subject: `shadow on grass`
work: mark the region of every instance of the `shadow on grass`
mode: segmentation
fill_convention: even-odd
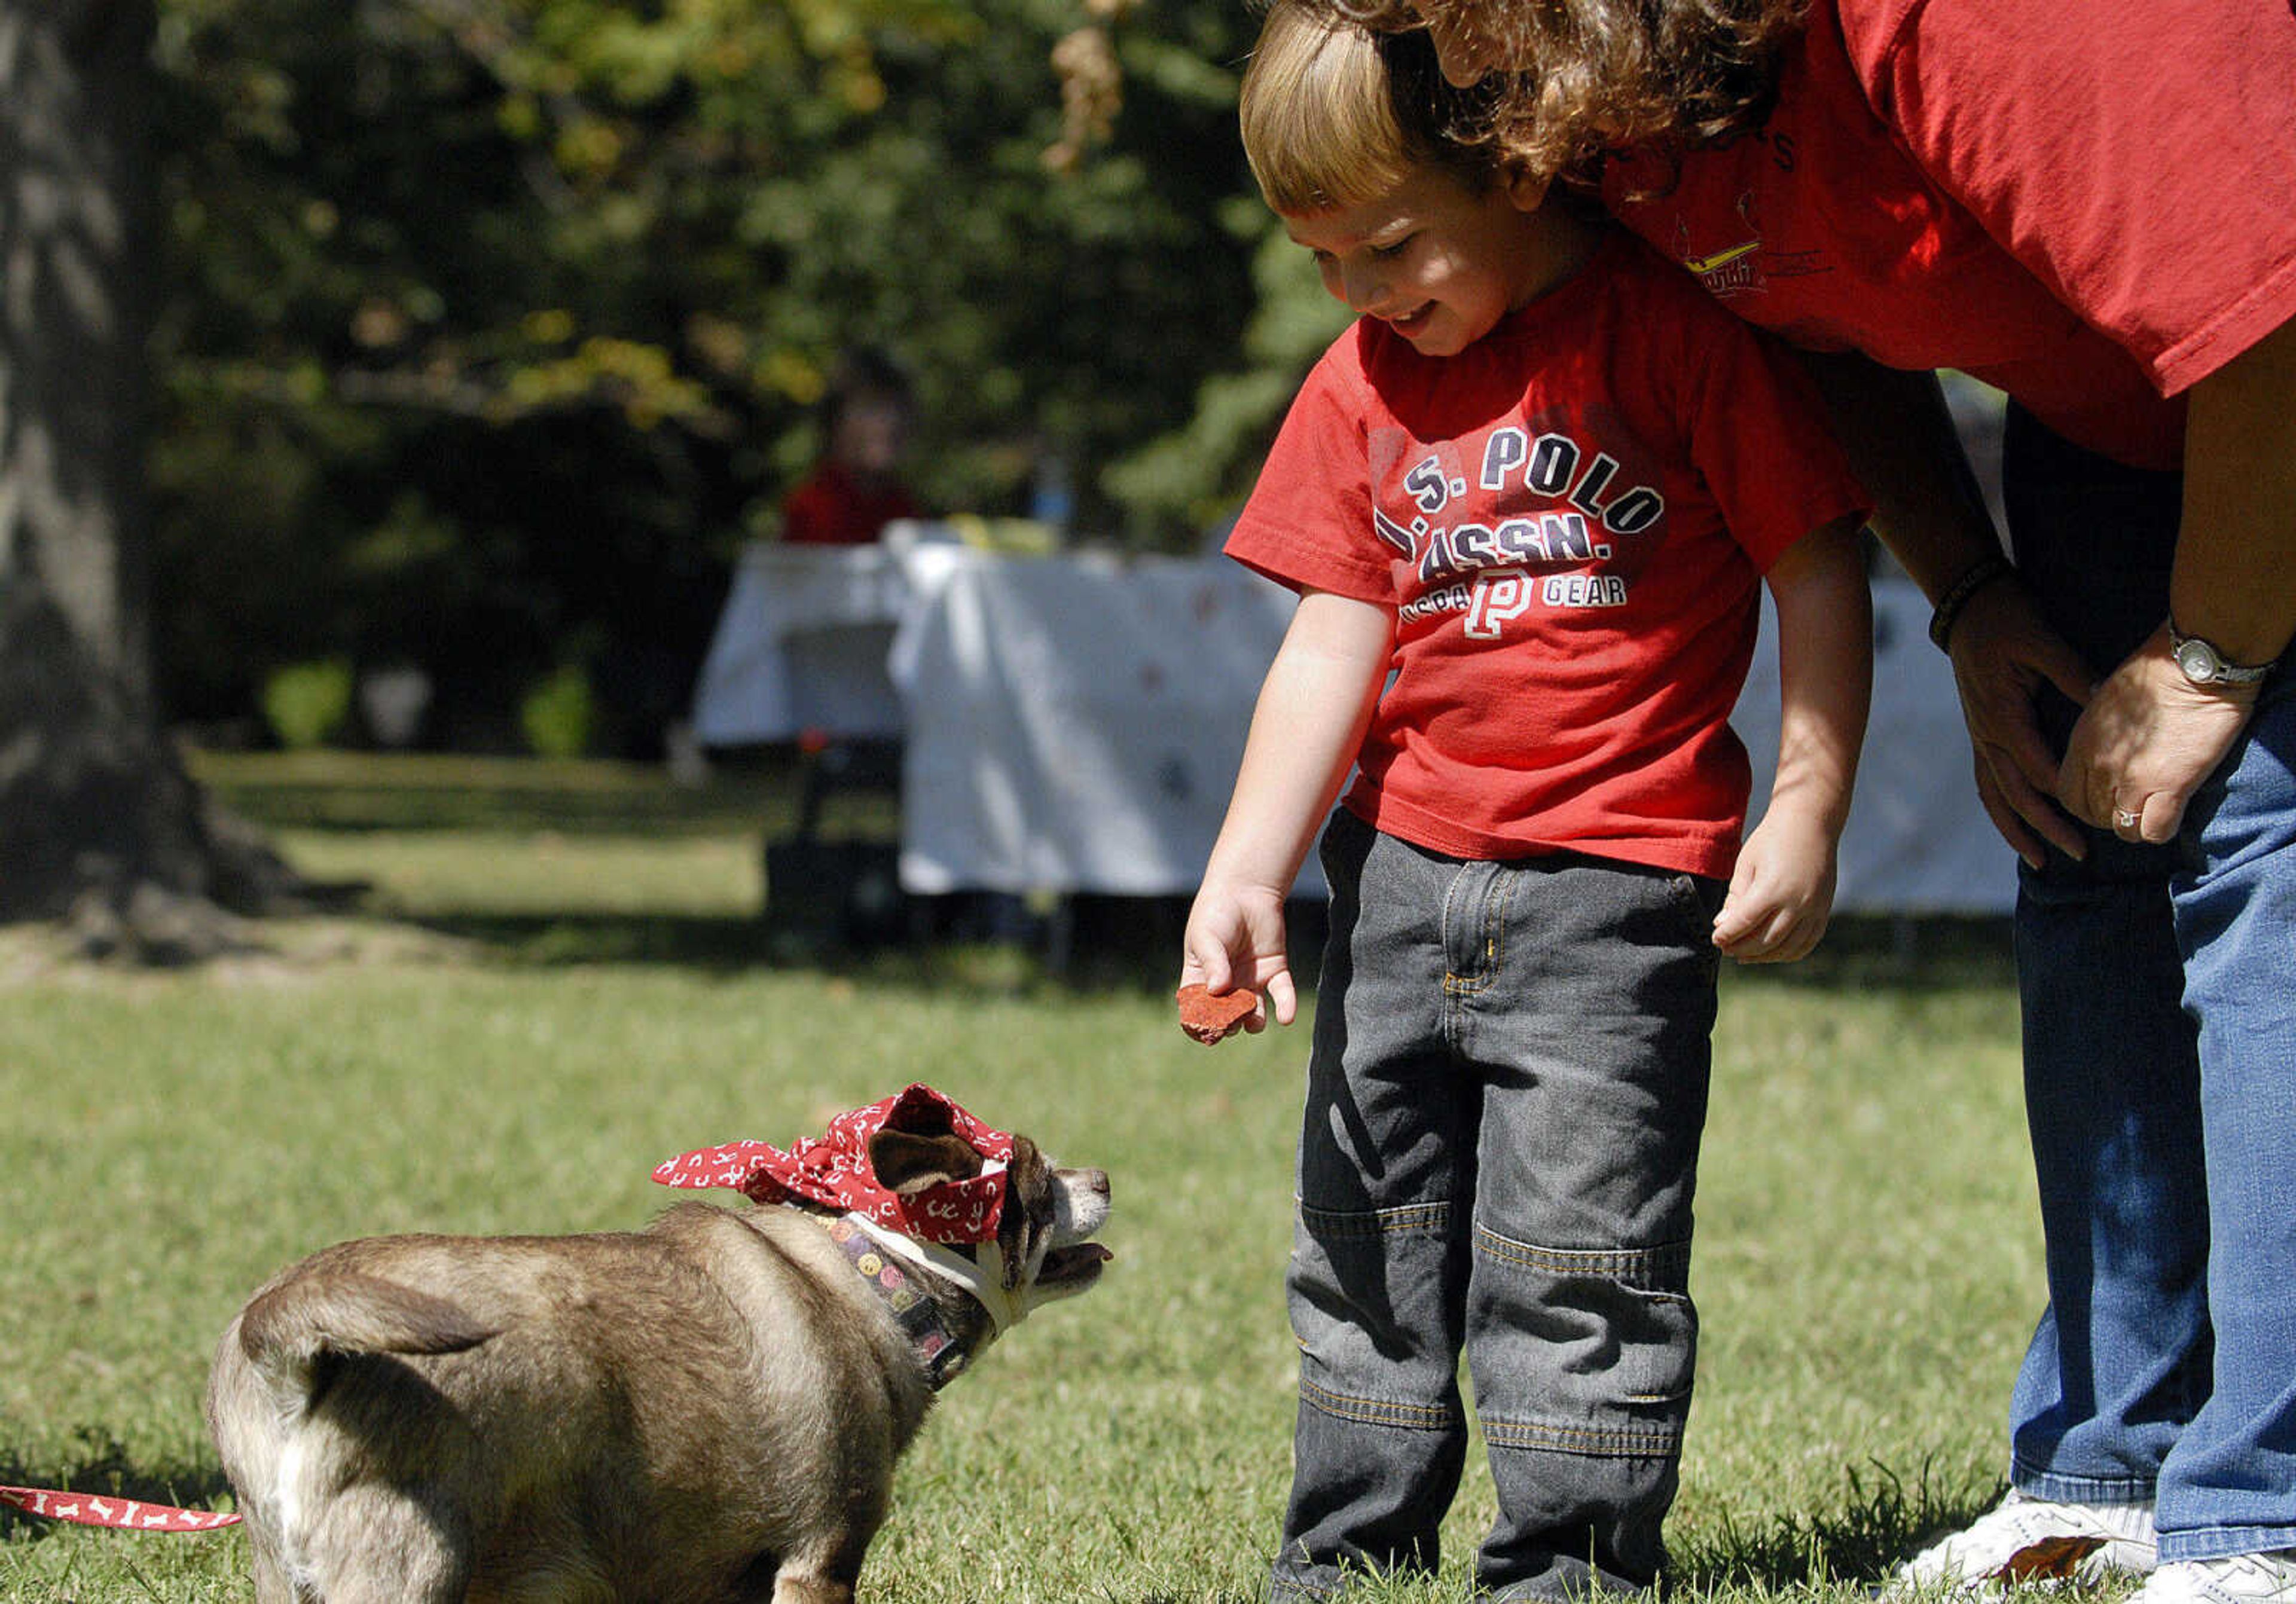
[[[1726,1525],[1721,1532],[1693,1543],[1678,1543],[1657,1596],[1677,1601],[1870,1595],[1911,1555],[1946,1532],[1960,1528],[1998,1502],[2003,1486],[1962,1481],[1941,1486],[1925,1465],[1911,1484],[1882,1466],[1849,1474],[1839,1506],[1817,1514],[1784,1516],[1745,1529]],[[1133,1596],[1109,1591],[1094,1596],[1122,1604],[1258,1604],[1258,1593],[1177,1594],[1158,1591]],[[1421,1600],[1437,1596],[1436,1583],[1398,1580],[1368,1582],[1362,1591],[1366,1604],[1387,1599]]]
[[[507,963],[545,968],[604,963],[666,965],[729,975],[763,969],[791,970],[935,987],[979,984],[1001,991],[1038,985],[1072,990],[1168,990],[1176,982],[1187,906],[1184,898],[1078,897],[1056,914],[1029,913],[1002,920],[971,919],[953,908],[924,914],[915,929],[893,938],[851,943],[790,929],[766,916],[594,912],[491,914],[481,912],[422,918],[421,926],[469,943]],[[1918,991],[2014,986],[2014,965],[2006,921],[1845,917],[1836,920],[1817,952],[1795,965],[1729,967],[1730,984],[1841,991],[1882,986]],[[1319,962],[1324,922],[1320,906],[1294,905],[1292,934],[1294,975],[1303,987],[1312,987]]]
[[[1169,991],[1177,980],[1187,902],[1184,899],[1078,896],[1058,907],[1029,909],[1011,899],[938,898],[916,907],[898,933],[855,942],[759,915],[668,915],[608,912],[431,915],[406,921],[466,944],[508,965],[547,968],[602,964],[664,965],[727,975],[776,969],[937,989],[1024,990],[1042,986],[1070,991]],[[1311,985],[1321,940],[1322,910],[1308,907],[1294,916],[1295,973]]]
[[[1943,1532],[1962,1527],[1999,1500],[2001,1485],[1937,1486],[1926,1465],[1910,1485],[1885,1467],[1849,1474],[1842,1502],[1835,1509],[1811,1515],[1789,1515],[1750,1529],[1726,1523],[1718,1534],[1677,1548],[1662,1588],[1671,1599],[1704,1600],[1739,1595],[1812,1594],[1825,1589],[1868,1592],[1913,1553]],[[0,1484],[35,1485],[189,1508],[221,1508],[232,1492],[217,1466],[141,1465],[105,1429],[88,1426],[77,1432],[78,1446],[62,1460],[28,1464],[17,1450],[0,1450]],[[59,1526],[0,1504],[0,1542],[40,1541]],[[1100,1595],[1117,1604],[1180,1604],[1180,1595],[1156,1592],[1128,1600],[1111,1592]],[[1256,1594],[1218,1594],[1215,1604],[1253,1604]]]
[[[1749,1591],[1766,1593],[1835,1588],[1866,1591],[1887,1579],[1902,1562],[1943,1534],[1963,1527],[1999,1501],[2003,1485],[1937,1486],[1926,1465],[1910,1485],[1887,1468],[1875,1467],[1866,1476],[1851,1470],[1841,1506],[1820,1513],[1788,1515],[1751,1530],[1726,1522],[1718,1534],[1675,1553],[1668,1589],[1674,1596],[1699,1598]]]
[[[832,852],[767,917],[603,912],[474,912],[406,921],[458,937],[508,962],[547,967],[601,963],[658,964],[728,973],[769,966],[946,986],[984,975],[996,990],[1021,985],[1169,989],[1177,974],[1187,899],[1077,896],[1057,908],[980,912],[981,899],[931,898],[856,941],[846,938],[830,877],[841,872]],[[803,809],[809,758],[792,750],[760,749],[719,765],[706,785],[680,787],[645,765],[463,757],[351,753],[194,754],[196,773],[227,805],[258,825],[343,833],[532,831],[571,839],[713,834],[783,841]],[[1840,914],[1816,953],[1796,965],[1731,967],[1734,983],[1841,989],[1873,986],[1935,989],[2013,983],[2008,928],[2005,919]],[[832,801],[837,838],[875,842],[887,858],[898,831],[898,802],[865,790]],[[1294,904],[1294,971],[1310,983],[1321,941],[1321,908]]]
[[[801,759],[786,752],[726,767],[700,785],[674,785],[658,769],[640,765],[443,755],[398,755],[351,752],[225,753],[187,752],[192,773],[234,814],[261,829],[293,828],[354,834],[398,831],[534,830],[574,836],[660,836],[755,829],[775,831],[787,828],[799,806]],[[857,811],[857,821],[882,826],[896,815],[880,806]]]
[[[29,1465],[17,1449],[0,1450],[0,1484],[31,1486],[191,1509],[223,1508],[232,1491],[219,1467],[138,1463],[115,1437],[100,1427],[82,1427],[76,1434],[77,1444],[63,1459]],[[60,1525],[0,1503],[0,1541],[37,1541],[60,1530]]]

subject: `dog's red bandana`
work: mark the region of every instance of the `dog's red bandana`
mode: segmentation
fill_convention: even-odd
[[[693,1151],[659,1166],[652,1179],[665,1185],[697,1189],[734,1188],[762,1204],[796,1199],[856,1215],[929,1242],[969,1244],[994,1240],[1004,1200],[1013,1137],[981,1123],[941,1093],[920,1083],[877,1103],[836,1117],[823,1137],[800,1139],[787,1152],[754,1139]],[[943,1183],[904,1198],[881,1185],[868,1160],[867,1140],[882,1128],[929,1135],[953,1133],[983,1156],[984,1168],[976,1177]]]

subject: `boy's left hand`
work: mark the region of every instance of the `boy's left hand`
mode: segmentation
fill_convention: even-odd
[[[1775,806],[1742,847],[1723,906],[1713,925],[1713,944],[1726,955],[1747,964],[1798,961],[1813,950],[1827,927],[1836,883],[1835,839],[1821,824]]]

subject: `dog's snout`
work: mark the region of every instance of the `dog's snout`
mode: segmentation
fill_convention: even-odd
[[[1058,1172],[1055,1207],[1056,1222],[1055,1240],[1074,1244],[1086,1240],[1104,1224],[1110,1214],[1111,1181],[1105,1171],[1098,1169],[1064,1169]]]

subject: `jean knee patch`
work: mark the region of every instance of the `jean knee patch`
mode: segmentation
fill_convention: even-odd
[[[1300,1207],[1287,1287],[1293,1327],[1301,1352],[1301,1397],[1327,1413],[1372,1423],[1444,1430],[1460,1422],[1456,1385],[1456,1356],[1462,1338],[1460,1277],[1453,1269],[1452,1207],[1447,1201],[1374,1210],[1341,1212]]]
[[[1694,1373],[1697,1316],[1687,1289],[1688,1243],[1636,1248],[1565,1249],[1523,1243],[1480,1229],[1474,1238],[1476,1289],[1470,1305],[1468,1350],[1487,1440],[1493,1445],[1617,1457],[1671,1457],[1679,1453]]]

